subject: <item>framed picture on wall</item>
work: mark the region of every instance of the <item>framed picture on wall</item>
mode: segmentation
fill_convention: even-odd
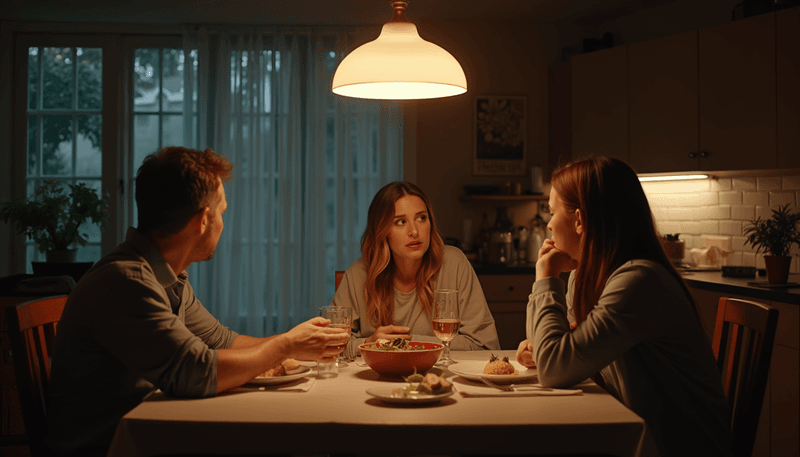
[[[475,97],[474,108],[474,131],[473,174],[489,176],[526,176],[526,96],[494,96],[480,95]]]

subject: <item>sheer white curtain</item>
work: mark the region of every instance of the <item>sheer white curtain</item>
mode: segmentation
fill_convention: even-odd
[[[190,267],[190,280],[203,304],[224,324],[241,333],[258,337],[284,331],[317,314],[317,308],[329,304],[334,291],[334,270],[345,269],[360,256],[360,237],[365,227],[368,205],[379,188],[389,182],[402,179],[402,109],[399,104],[344,99],[332,94],[330,88],[334,69],[354,41],[350,32],[329,29],[287,30],[279,29],[215,30],[201,28],[187,30],[184,36],[185,49],[197,49],[198,60],[189,62],[197,71],[185,71],[187,91],[197,85],[199,96],[195,107],[189,105],[184,116],[198,116],[184,132],[186,142],[200,148],[211,147],[234,163],[234,179],[226,185],[228,209],[224,216],[225,226],[213,259]]]

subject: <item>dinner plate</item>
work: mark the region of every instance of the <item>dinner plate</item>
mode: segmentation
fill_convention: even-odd
[[[396,388],[402,388],[406,386],[401,387],[390,387],[370,388],[365,391],[369,394],[381,400],[389,403],[404,404],[426,404],[438,402],[454,393],[453,389],[447,392],[436,394],[429,394],[425,393],[413,394],[405,396],[392,394]]]
[[[312,369],[306,366],[301,366],[295,373],[282,376],[272,377],[257,377],[249,382],[253,384],[266,385],[274,385],[287,383],[301,378],[308,375]]]
[[[514,375],[492,375],[484,374],[483,371],[488,361],[466,361],[453,364],[446,368],[453,373],[468,379],[481,382],[482,378],[485,378],[492,382],[499,383],[534,381],[537,376],[537,371],[535,368],[531,369],[525,367],[515,361],[510,362],[520,374]]]

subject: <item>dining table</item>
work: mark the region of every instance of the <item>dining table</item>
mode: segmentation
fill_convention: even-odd
[[[453,393],[422,402],[398,400],[375,394],[409,386],[405,379],[381,375],[371,369],[359,357],[340,368],[337,377],[316,379],[312,363],[306,375],[284,384],[250,384],[206,398],[174,398],[156,390],[121,419],[110,447],[109,457],[142,457],[172,455],[318,455],[322,454],[461,455],[548,455],[559,454],[643,457],[651,454],[653,449],[644,420],[590,379],[566,390],[531,389],[507,392],[455,374],[448,368],[433,367],[430,371],[453,383]],[[487,363],[491,356],[508,357],[514,363],[515,351],[452,351],[451,356],[458,365]]]

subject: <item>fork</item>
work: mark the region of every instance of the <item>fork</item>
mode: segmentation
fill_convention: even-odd
[[[502,385],[489,381],[486,377],[481,377],[482,382],[488,386],[504,391],[515,392],[516,390],[516,385],[512,384],[506,385]],[[552,391],[554,389],[539,386],[528,385],[520,387],[524,387],[524,390]]]

